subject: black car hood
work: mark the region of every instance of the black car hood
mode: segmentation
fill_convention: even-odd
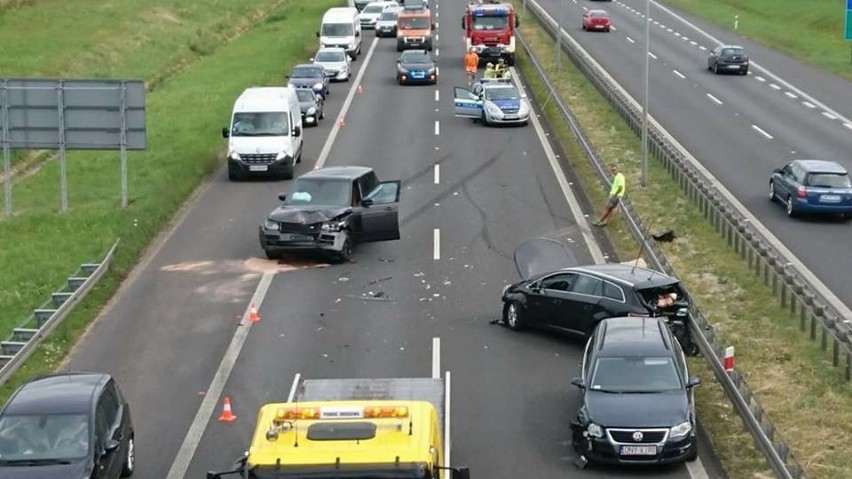
[[[78,460],[77,462],[70,464],[29,466],[20,465],[14,466],[0,465],[0,476],[4,479],[29,479],[33,478],[46,479],[64,479],[90,477],[91,469],[87,460]]]
[[[543,238],[533,238],[522,243],[515,249],[513,257],[518,274],[525,280],[540,274],[568,267],[576,266],[578,263],[574,255],[567,246],[553,239]]]
[[[307,224],[312,224],[332,220],[347,213],[351,212],[351,207],[329,207],[307,206],[284,205],[277,208],[270,213],[269,218],[273,220],[281,222]]]
[[[301,111],[305,112],[311,108],[317,107],[317,103],[309,100],[310,101],[300,101],[299,103]]]
[[[605,427],[624,428],[657,427],[670,427],[688,420],[689,405],[686,391],[676,391],[661,393],[649,393],[645,394],[625,393],[620,394],[599,392],[591,390],[585,393],[585,403],[591,421]]]

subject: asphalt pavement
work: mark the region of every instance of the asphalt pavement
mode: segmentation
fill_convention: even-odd
[[[833,159],[852,171],[852,159],[848,154],[852,141],[852,98],[848,94],[850,82],[773,52],[739,36],[661,7],[652,1],[651,18],[649,112],[685,147],[843,302],[852,306],[852,287],[845,274],[852,266],[852,257],[845,254],[845,246],[850,230],[850,224],[828,218],[788,219],[782,205],[768,202],[768,181],[773,168],[779,168],[794,158]],[[643,3],[615,1],[602,3],[585,0],[567,0],[562,8],[557,0],[539,0],[556,20],[562,15],[562,26],[640,103],[643,91],[645,20]],[[752,64],[748,75],[714,75],[706,69],[708,52],[718,44],[710,38],[747,46]],[[584,9],[604,9],[612,15],[614,29],[610,33],[582,31],[581,20]]]
[[[452,86],[465,83],[461,67],[464,50],[458,23],[464,5],[461,0],[432,1],[438,26],[435,52],[441,73],[438,86],[398,86],[394,81],[396,51],[394,39],[373,40],[370,30],[364,37],[364,53],[354,65],[365,69],[359,84],[333,84],[321,127],[305,130],[305,153],[296,175],[314,167],[330,132],[335,133],[323,166],[364,165],[373,167],[383,180],[402,179],[401,240],[359,246],[349,264],[329,265],[308,261],[267,262],[258,246],[256,227],[277,204],[276,193],[287,190],[288,181],[227,182],[224,170],[201,193],[172,232],[124,286],[112,305],[76,348],[68,367],[112,372],[131,402],[137,433],[137,478],[202,477],[207,470],[227,468],[247,448],[258,406],[266,402],[286,400],[295,373],[312,378],[429,376],[432,337],[442,338],[442,366],[453,373],[453,463],[470,466],[474,477],[516,477],[533,473],[538,477],[704,477],[681,466],[638,472],[596,468],[574,471],[569,424],[580,394],[569,383],[578,372],[584,342],[535,332],[515,333],[490,322],[500,316],[500,290],[518,277],[510,256],[519,243],[532,236],[551,235],[572,243],[581,262],[594,261],[581,232],[588,222],[574,218],[533,125],[517,128],[489,128],[452,116]],[[225,424],[216,420],[221,408],[220,390],[231,399],[237,421]],[[252,297],[259,303],[261,321],[248,327],[238,325]],[[348,111],[340,112],[346,95],[352,95]],[[216,410],[196,415],[212,402]]]

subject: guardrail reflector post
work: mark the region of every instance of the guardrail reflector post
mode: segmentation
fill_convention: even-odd
[[[732,372],[734,368],[734,358],[735,348],[732,346],[730,346],[725,349],[724,362],[724,367],[726,372]]]

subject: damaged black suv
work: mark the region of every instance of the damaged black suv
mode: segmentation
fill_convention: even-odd
[[[398,212],[398,205],[400,197],[400,181],[380,181],[372,168],[357,166],[319,168],[297,178],[289,195],[280,194],[279,198],[283,203],[271,212],[259,229],[260,244],[269,259],[280,259],[285,253],[302,251],[327,253],[340,262],[349,261],[356,243],[395,240],[400,239]]]

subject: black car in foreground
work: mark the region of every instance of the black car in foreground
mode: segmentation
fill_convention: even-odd
[[[617,263],[579,266],[571,253],[558,241],[542,238],[534,238],[523,243],[515,250],[514,258],[517,269],[523,280],[505,287],[502,294],[504,324],[514,330],[530,327],[538,327],[588,337],[602,319],[618,316],[663,316],[683,346],[693,355],[698,349],[691,341],[687,324],[690,299],[678,279],[656,271],[633,265]]]
[[[134,430],[128,405],[115,382],[109,375],[98,373],[64,373],[32,379],[17,389],[0,412],[0,479],[38,479],[114,479],[132,475],[135,467]]]
[[[350,260],[355,243],[394,240],[400,239],[398,212],[398,205],[400,197],[400,181],[380,181],[373,168],[356,166],[318,168],[303,175],[296,180],[289,196],[283,193],[278,197],[283,203],[269,214],[268,218],[259,228],[260,244],[269,259],[279,259],[287,252],[315,252],[328,253],[341,262]]]
[[[619,317],[602,320],[587,343],[583,359],[581,376],[573,379],[571,383],[583,390],[576,420],[572,424],[572,442],[577,454],[589,461],[603,463],[656,464],[690,461],[697,459],[695,406],[693,388],[701,383],[699,377],[689,377],[685,356],[662,318]]]

